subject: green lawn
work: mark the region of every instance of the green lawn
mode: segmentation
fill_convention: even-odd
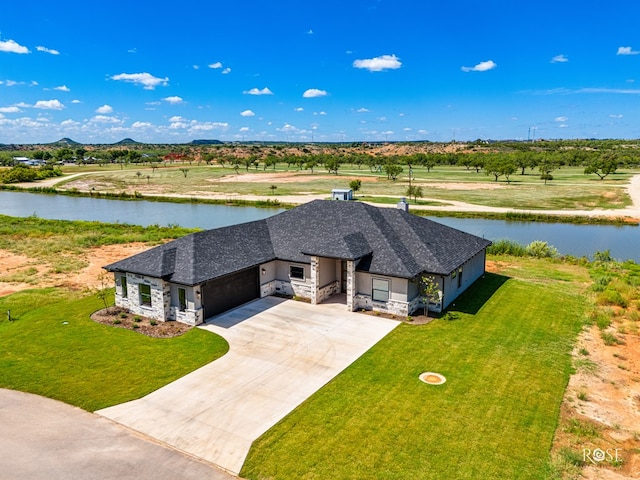
[[[548,473],[549,451],[558,419],[559,408],[571,370],[571,347],[584,319],[584,301],[576,286],[585,276],[578,267],[565,269],[559,276],[548,278],[539,271],[522,280],[489,273],[458,300],[452,310],[459,317],[454,320],[440,319],[423,326],[402,324],[351,366],[255,442],[240,475],[250,479],[370,479],[541,479]],[[441,372],[448,380],[442,386],[427,386],[417,379],[423,371]],[[556,265],[548,262],[542,270],[554,272]]]
[[[0,387],[34,393],[59,400],[92,411],[141,397],[223,355],[228,349],[228,343],[219,336],[194,328],[182,336],[170,339],[155,339],[130,331],[98,324],[90,320],[89,315],[103,306],[97,296],[82,296],[59,289],[27,291],[0,298]],[[5,316],[8,309],[17,321],[9,322]]]

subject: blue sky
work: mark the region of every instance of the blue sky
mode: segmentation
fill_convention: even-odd
[[[45,143],[68,137],[83,143],[110,143],[129,137],[141,142],[180,143],[198,139],[289,141],[373,141],[509,139],[546,138],[640,138],[640,30],[637,26],[640,2],[624,0],[615,3],[589,0],[579,3],[559,0],[530,2],[460,0],[456,2],[427,0],[261,1],[102,2],[55,2],[36,0],[28,3],[6,2],[0,15],[0,143]]]

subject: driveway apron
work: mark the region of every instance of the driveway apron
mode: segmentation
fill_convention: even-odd
[[[97,413],[178,449],[213,463],[235,474],[239,473],[253,441],[265,432],[369,349],[398,325],[396,321],[346,311],[345,304],[329,303],[314,305],[267,296],[216,317],[201,327],[224,337],[230,343],[230,350],[225,356],[138,400],[104,409]]]

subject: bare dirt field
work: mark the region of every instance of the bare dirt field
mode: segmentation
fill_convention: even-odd
[[[5,250],[0,250],[0,297],[23,290],[31,288],[62,287],[77,290],[102,287],[100,276],[104,271],[102,267],[121,259],[148,249],[150,246],[140,243],[112,245],[89,249],[80,257],[88,264],[78,272],[68,273],[56,273],[51,270],[51,266],[37,259],[11,253]]]

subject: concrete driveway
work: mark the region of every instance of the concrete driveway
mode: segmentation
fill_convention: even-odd
[[[216,317],[203,327],[222,336],[230,343],[230,351],[223,357],[160,389],[141,399],[101,410],[97,413],[183,451],[213,463],[235,474],[239,473],[252,442],[359,357],[399,324],[395,321],[346,311],[345,304],[333,303],[314,305],[268,296]]]

